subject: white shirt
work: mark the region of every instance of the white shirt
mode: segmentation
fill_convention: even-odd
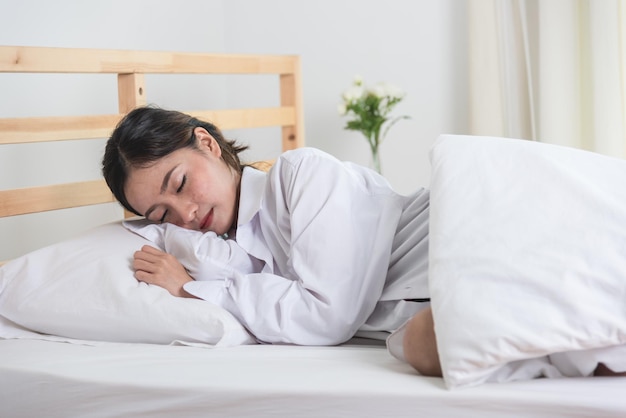
[[[393,331],[426,304],[403,301],[405,299],[429,297],[427,277],[429,192],[423,188],[410,196],[403,196],[393,191],[385,179],[373,171],[354,164],[341,162],[329,155],[309,147],[283,153],[268,174],[248,167],[243,172],[235,242],[246,252],[239,252],[226,242],[221,253],[224,260],[213,263],[211,268],[205,268],[208,276],[185,284],[184,290],[227,309],[261,342],[311,345],[329,345],[344,342],[360,331]],[[195,245],[196,256],[214,257],[215,243],[204,239],[204,254],[201,245]]]

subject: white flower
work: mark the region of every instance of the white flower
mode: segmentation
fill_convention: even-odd
[[[387,96],[387,92],[386,85],[382,83],[379,83],[374,86],[370,89],[370,93],[374,95],[375,97],[379,98],[383,98]]]
[[[361,98],[363,95],[365,91],[363,87],[354,85],[356,86],[351,87],[344,91],[343,96],[344,100],[349,103],[357,100]]]
[[[365,86],[361,77],[356,75],[350,88],[346,89],[342,94],[343,101],[337,107],[340,116],[349,117],[344,129],[362,132],[367,140],[374,155],[378,155],[379,146],[384,139],[390,127],[400,120],[409,118],[407,115],[394,117],[389,114],[404,98],[404,92],[394,85],[386,83],[379,83],[372,87]],[[376,162],[376,168],[380,173],[380,167]]]
[[[385,98],[392,99],[401,99],[404,97],[404,93],[401,89],[396,86],[392,84],[386,83],[379,83],[370,89],[371,94],[381,99]]]
[[[390,98],[395,99],[402,99],[404,96],[404,91],[398,87],[392,84],[387,83],[386,86],[387,94]]]

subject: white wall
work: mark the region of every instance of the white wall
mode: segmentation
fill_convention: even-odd
[[[408,93],[405,101],[398,106],[397,114],[409,114],[413,119],[399,122],[390,132],[382,148],[382,164],[384,173],[398,191],[407,193],[429,182],[428,148],[440,133],[465,133],[467,124],[466,40],[465,1],[453,0],[327,0],[305,1],[271,0],[230,0],[224,3],[226,16],[225,45],[228,50],[243,52],[295,53],[303,59],[303,82],[307,144],[327,151],[342,159],[369,165],[369,147],[359,133],[342,130],[346,119],[338,117],[337,108],[341,92],[351,85],[354,74],[358,73],[368,82],[388,81],[398,85]]]
[[[413,119],[399,122],[391,131],[382,149],[383,172],[399,192],[407,193],[429,182],[428,149],[439,133],[465,133],[467,125],[467,101],[465,25],[465,2],[458,0],[320,0],[313,2],[282,0],[110,0],[100,2],[77,0],[0,0],[0,44],[70,47],[244,53],[284,53],[301,55],[303,62],[303,86],[307,145],[318,147],[342,159],[369,164],[369,153],[365,140],[356,133],[343,130],[344,119],[340,118],[336,109],[342,91],[349,86],[356,72],[370,82],[387,81],[402,86],[408,97],[398,108],[398,114],[409,114]],[[88,99],[67,93],[63,80],[52,79],[54,88],[44,88],[52,81],[47,79],[39,84],[29,79],[0,79],[0,116],[23,116],[33,112],[44,115],[67,111],[99,112],[116,111],[115,85],[88,77],[81,81],[80,89],[89,91]],[[103,140],[72,148],[66,143],[55,144],[53,150],[38,152],[35,147],[21,145],[20,159],[0,155],[0,187],[28,186],[43,165],[50,167],[61,180],[87,179],[99,176],[99,162],[104,144]],[[86,214],[69,211],[54,218],[40,216],[0,221],[0,259],[6,259],[69,235],[88,226],[117,218],[120,212],[116,205],[101,209],[90,209]],[[169,107],[193,108],[194,96],[214,95],[216,100],[233,101],[232,95],[216,94],[197,89],[192,81],[183,88],[168,88],[166,80],[157,79],[158,90],[148,86],[149,101]],[[236,91],[247,101],[256,98],[244,88]],[[238,138],[244,141],[257,133],[235,132]],[[50,158],[55,152],[69,155]],[[53,226],[53,232],[46,234],[41,232]],[[46,173],[46,180],[57,181]]]

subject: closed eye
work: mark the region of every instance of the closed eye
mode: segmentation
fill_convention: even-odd
[[[181,193],[186,183],[186,176],[183,176],[183,178],[180,185],[176,190],[176,193]],[[160,223],[164,223],[168,214],[168,210],[165,210],[162,216],[159,221]]]
[[[179,193],[182,191],[186,183],[186,175],[184,175],[182,180],[181,183],[176,192]]]

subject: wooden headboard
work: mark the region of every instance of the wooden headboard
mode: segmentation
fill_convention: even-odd
[[[199,118],[213,122],[223,130],[234,129],[280,126],[282,133],[282,151],[302,146],[304,142],[304,135],[299,56],[213,54],[118,50],[76,49],[39,47],[0,46],[0,73],[28,73],[107,74],[117,79],[118,112],[114,114],[102,114],[63,116],[8,117],[0,115],[0,145],[69,140],[81,140],[100,139],[108,137],[122,116],[135,107],[147,104],[150,94],[145,85],[144,76],[148,74],[226,74],[277,75],[278,81],[279,106],[273,107],[217,110],[177,109]],[[114,200],[103,179],[5,190],[0,190],[0,218],[53,210],[113,202]]]

